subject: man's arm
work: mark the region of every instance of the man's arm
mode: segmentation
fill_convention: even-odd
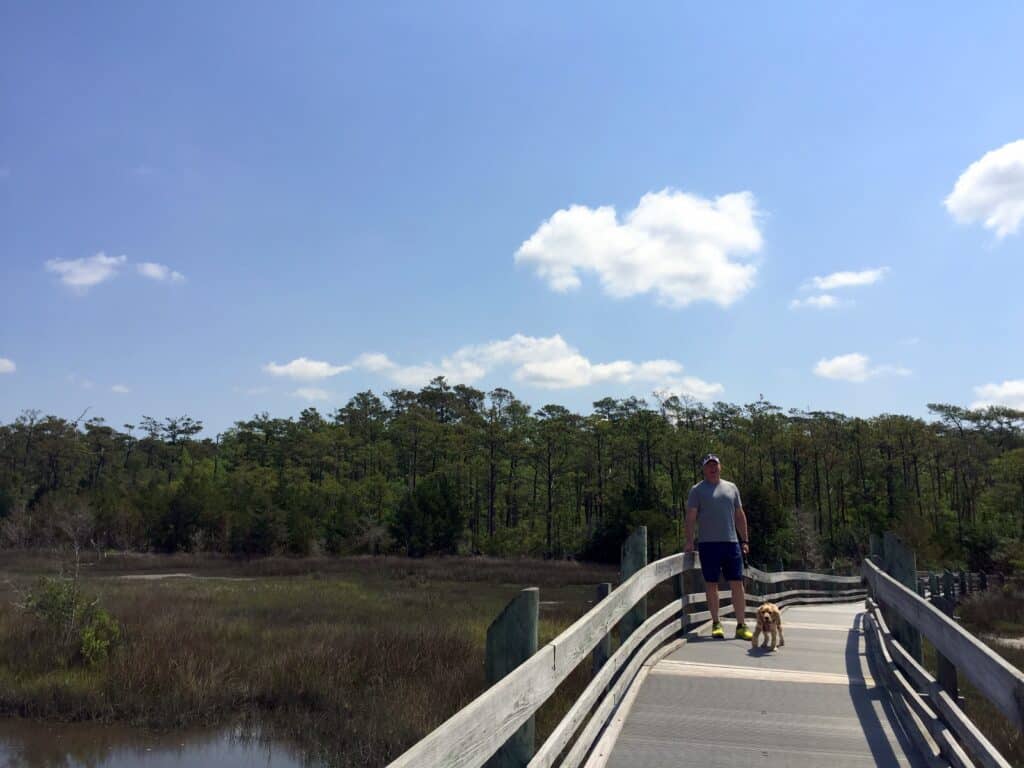
[[[698,507],[688,507],[686,511],[685,526],[685,547],[684,552],[692,552],[694,548],[694,536],[698,511]]]
[[[744,555],[749,554],[749,541],[747,519],[742,506],[735,507],[734,515],[735,525],[739,538],[741,544],[741,548]]]

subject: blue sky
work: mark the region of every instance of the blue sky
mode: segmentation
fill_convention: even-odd
[[[73,418],[86,408],[115,425],[188,412],[216,432],[259,411],[292,416],[310,403],[328,413],[358,391],[412,386],[439,372],[483,389],[505,386],[536,407],[552,401],[586,413],[595,398],[670,391],[743,404],[763,396],[784,407],[925,416],[927,402],[1024,404],[1024,102],[1022,98],[1024,7],[1002,2],[969,9],[951,4],[789,4],[784,7],[572,4],[113,3],[7,4],[0,13],[0,420],[30,408]]]

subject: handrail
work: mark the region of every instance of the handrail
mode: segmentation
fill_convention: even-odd
[[[391,763],[389,768],[480,768],[541,705],[626,614],[658,584],[673,577],[699,569],[699,556],[688,553],[674,554],[641,568],[566,630]],[[708,611],[690,612],[690,607],[705,601],[702,593],[688,595],[654,615],[640,626],[605,666],[612,671],[599,674],[580,698],[585,703],[573,708],[538,753],[531,765],[549,766],[573,738],[591,708],[600,699],[586,727],[570,752],[574,760],[584,757],[607,717],[611,715],[642,664],[663,645],[695,622],[708,618]],[[771,575],[750,567],[746,573],[752,580],[773,585],[788,581],[802,581],[806,587],[768,595],[783,605],[797,602],[848,601],[864,594],[862,589],[835,589],[861,584],[861,578],[794,572]],[[601,695],[617,672],[619,676],[601,699]],[[755,604],[764,600],[751,593],[749,600]],[[722,614],[727,615],[731,609],[723,605]]]
[[[1016,728],[1024,728],[1024,674],[928,602],[887,574],[873,562],[865,560],[861,568],[876,600],[894,610],[905,621],[922,633],[942,655],[953,663],[991,703],[995,705]]]

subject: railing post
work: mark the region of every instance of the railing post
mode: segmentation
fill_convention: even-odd
[[[882,536],[872,533],[869,537],[869,552],[870,556],[880,558],[878,559],[884,558],[884,544]]]
[[[883,541],[884,555],[884,570],[897,581],[907,587],[916,594],[916,554],[891,532],[885,532]],[[894,611],[890,611],[888,616],[890,627],[903,647],[920,663],[922,658],[920,633]]]
[[[621,581],[623,582],[647,565],[647,526],[640,526],[633,532],[622,546],[621,555]],[[645,596],[624,616],[619,625],[619,639],[621,645],[647,618],[647,600]]]
[[[958,597],[959,601],[964,600],[969,593],[968,579],[965,571],[961,570],[959,572],[959,578],[960,592]]]
[[[595,647],[593,653],[593,663],[592,672],[595,676],[607,661],[611,654],[611,634],[607,632]],[[596,604],[599,603],[609,595],[611,591],[611,584],[606,582],[597,585],[596,598]]]
[[[534,654],[538,647],[539,588],[524,588],[491,624],[487,632],[485,670],[488,686],[495,684]],[[535,750],[535,721],[531,716],[486,763],[487,768],[524,768],[533,757]]]
[[[940,685],[950,696],[955,701],[959,701],[958,686],[958,675],[956,666],[936,648],[936,677]],[[954,614],[954,603],[952,599],[944,596],[934,596],[931,601],[934,605],[948,617],[953,618]]]
[[[934,572],[930,570],[929,575],[929,597],[932,598],[939,596],[940,592],[938,575]]]
[[[988,578],[986,572],[979,572],[979,591],[987,591],[988,587]]]
[[[955,601],[953,576],[951,571],[945,568],[942,577],[942,596],[951,602],[951,603]]]

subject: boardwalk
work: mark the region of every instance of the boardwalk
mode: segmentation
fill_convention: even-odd
[[[926,765],[903,734],[884,690],[876,685],[868,665],[863,630],[863,602],[847,604],[792,607],[784,612],[787,645],[775,653],[751,651],[749,643],[732,639],[725,641],[690,635],[683,646],[650,668],[625,714],[621,712],[588,765],[612,768],[679,768],[683,766],[762,766],[808,768],[824,766],[913,766]],[[725,621],[729,638],[735,624]]]

